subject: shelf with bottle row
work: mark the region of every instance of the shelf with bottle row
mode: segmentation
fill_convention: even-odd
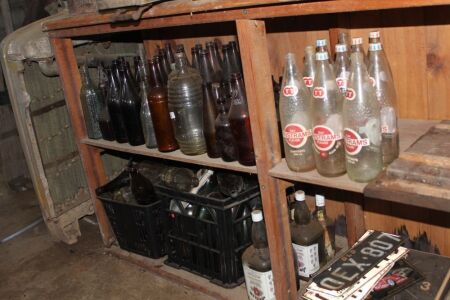
[[[179,149],[171,152],[161,152],[156,149],[148,149],[145,145],[137,146],[132,146],[127,143],[119,143],[115,141],[108,141],[101,139],[93,139],[85,138],[81,139],[81,143],[95,147],[105,149],[140,155],[188,163],[215,168],[230,170],[241,172],[256,174],[257,170],[256,166],[245,166],[238,163],[237,161],[233,162],[226,162],[219,158],[211,158],[206,154],[191,156],[183,154]]]
[[[367,183],[360,183],[352,181],[346,174],[336,177],[325,177],[321,175],[315,170],[307,172],[293,172],[288,167],[284,158],[282,161],[269,171],[270,175],[277,178],[294,181],[307,183],[359,193],[363,193],[365,186],[366,188]],[[400,141],[400,151],[403,152],[421,136],[427,132],[432,126],[437,124],[438,121],[423,120],[401,119],[398,124],[399,125]]]

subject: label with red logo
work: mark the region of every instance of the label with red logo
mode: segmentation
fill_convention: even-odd
[[[345,149],[347,154],[352,155],[356,155],[361,151],[362,147],[369,146],[371,141],[367,138],[361,138],[361,137],[357,132],[352,129],[348,128],[345,128],[344,131]]]
[[[317,149],[322,152],[327,151],[331,149],[335,146],[336,142],[337,141],[342,139],[342,133],[336,133],[330,128],[324,125],[318,125],[313,128],[313,134],[314,144]]]
[[[345,96],[347,100],[354,100],[356,96],[356,94],[355,90],[351,88],[347,88],[346,93],[345,91]]]
[[[243,266],[244,271],[244,275],[245,279],[248,296],[250,300],[275,300],[275,291],[274,287],[272,271],[263,272],[259,272],[254,270],[250,268],[246,265]]]
[[[298,149],[304,146],[307,141],[308,137],[312,135],[312,133],[311,129],[307,129],[303,126],[299,124],[295,123],[290,123],[285,126],[283,132],[283,136],[286,142],[289,146],[293,148]]]
[[[323,87],[315,87],[312,92],[314,98],[316,98],[321,99],[325,97],[326,93],[326,89]]]
[[[336,79],[336,83],[340,90],[345,91],[347,87],[347,84],[348,80],[346,78],[342,77],[337,77]]]
[[[293,243],[293,248],[296,253],[298,262],[298,274],[304,277],[308,277],[312,275],[319,270],[320,266],[319,259],[319,248],[317,243],[309,246],[303,246]]]
[[[303,77],[303,80],[306,86],[308,87],[312,87],[314,82],[314,79],[311,77]]]
[[[287,97],[290,96],[296,96],[298,93],[298,87],[293,85],[286,85],[283,89],[282,91],[283,95]]]

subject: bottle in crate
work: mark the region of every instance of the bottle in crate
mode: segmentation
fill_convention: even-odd
[[[313,217],[321,224],[324,230],[324,247],[326,257],[326,261],[330,260],[334,257],[335,253],[335,226],[334,222],[331,218],[327,216],[326,212],[325,203],[325,197],[322,195],[316,195],[315,198],[316,209],[313,213]]]
[[[80,100],[86,126],[87,136],[92,139],[98,139],[102,138],[102,135],[99,124],[99,116],[101,108],[101,95],[99,90],[94,86],[90,77],[87,65],[83,64],[80,69],[81,81],[82,84],[80,92]]]
[[[313,88],[314,80],[316,73],[315,52],[314,48],[311,46],[306,46],[304,52],[304,65],[302,74],[305,85],[309,90],[311,93]]]
[[[311,99],[308,91],[302,80],[298,78],[296,61],[294,53],[288,53],[285,58],[285,68],[280,98],[280,103],[279,107],[286,161],[289,168],[294,171],[308,171],[314,169],[315,165],[312,144],[311,103]]]
[[[375,85],[376,97],[381,107],[381,111],[380,115],[381,119],[382,141],[381,142],[383,162],[385,166],[390,163],[399,156],[399,134],[397,124],[396,101],[396,93],[391,69],[384,50],[380,41],[380,33],[376,31],[369,34],[369,65],[368,70],[371,80]]]

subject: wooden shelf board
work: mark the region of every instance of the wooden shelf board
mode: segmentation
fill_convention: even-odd
[[[301,173],[290,171],[284,158],[280,163],[270,170],[269,174],[275,177],[288,180],[307,183],[360,193],[363,193],[365,186],[366,188],[367,183],[358,183],[353,181],[345,174],[341,176],[331,178],[322,176],[315,170]],[[420,120],[410,120],[404,119],[399,121],[400,143],[400,151],[403,152],[432,126],[438,123],[438,121]]]
[[[83,138],[81,143],[99,148],[112,150],[134,154],[171,160],[205,166],[215,168],[224,169],[248,173],[257,173],[257,170],[255,166],[250,167],[241,165],[237,162],[224,162],[221,158],[213,159],[208,157],[207,154],[192,156],[185,155],[179,150],[171,152],[161,152],[156,149],[148,149],[145,145],[137,146],[132,146],[126,143],[122,144],[112,141],[113,142],[100,139],[98,140]]]

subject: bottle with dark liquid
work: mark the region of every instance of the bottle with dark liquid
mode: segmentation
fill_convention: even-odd
[[[121,100],[121,85],[119,79],[118,60],[113,61],[112,70],[109,75],[110,75],[109,80],[110,86],[108,94],[107,103],[109,111],[111,117],[112,125],[114,129],[114,134],[115,138],[118,143],[124,143],[128,142],[128,138],[126,129],[125,124],[122,113]]]
[[[211,84],[203,84],[202,88],[203,90],[203,130],[206,142],[207,152],[208,156],[212,158],[216,158],[220,157],[220,150],[217,143],[216,138],[215,121],[218,113],[217,112],[215,101],[212,93],[212,89]]]
[[[174,151],[179,148],[175,138],[169,114],[167,95],[167,89],[163,87],[160,77],[158,75],[156,67],[153,60],[149,60],[149,68],[150,72],[149,76],[150,90],[148,94],[148,99],[153,122],[153,125],[159,151],[164,152]]]
[[[192,67],[200,71],[201,70],[200,65],[201,67],[199,51],[196,47],[192,47],[191,49],[192,63]]]
[[[130,185],[131,191],[137,203],[141,205],[147,205],[157,201],[156,194],[154,190],[153,185],[150,180],[145,177],[135,168],[130,168]]]
[[[262,212],[261,210],[256,210],[251,213],[253,223],[251,236],[253,244],[245,250],[242,256],[242,262],[244,271],[244,275],[249,299],[254,300],[264,299],[267,300],[275,300],[275,292],[269,251],[265,225]]]
[[[242,165],[251,166],[255,165],[255,155],[253,145],[252,134],[250,125],[250,121],[243,79],[241,73],[233,73],[231,77],[231,84],[234,91],[232,102],[229,113],[229,119],[234,137],[236,141],[238,154],[238,160]]]
[[[101,96],[100,92],[93,84],[88,72],[88,68],[85,64],[80,67],[81,84],[80,99],[81,105],[83,112],[85,124],[86,126],[87,136],[92,139],[99,139],[102,137],[98,121],[101,108]]]
[[[325,203],[325,197],[322,195],[316,195],[315,198],[316,204],[316,208],[313,213],[313,217],[321,224],[324,230],[324,246],[326,261],[330,260],[334,257],[335,251],[335,226],[334,222],[331,218],[327,216],[326,212]]]
[[[224,82],[227,84],[231,81],[231,74],[236,73],[240,73],[241,71],[239,67],[236,63],[234,59],[232,58],[231,47],[230,45],[222,45],[223,62],[222,77]]]
[[[225,102],[224,98],[221,98],[218,103],[219,107],[219,113],[217,117],[215,122],[216,138],[218,147],[221,152],[221,156],[224,161],[228,162],[237,161],[237,155],[236,142],[234,138],[226,109],[224,104]]]
[[[214,72],[218,77],[219,82],[218,80],[219,83],[222,77],[222,72],[221,61],[219,53],[216,48],[214,42],[208,42],[206,45],[206,49],[207,49],[209,53],[209,57],[208,57],[211,63],[212,68]]]
[[[114,129],[109,111],[107,100],[108,98],[108,92],[109,82],[108,78],[110,78],[111,71],[110,67],[106,67],[103,69],[106,79],[102,79],[105,81],[102,85],[106,91],[104,94],[105,96],[102,98],[99,117],[99,120],[98,120],[101,133],[103,139],[110,141],[115,141]]]

